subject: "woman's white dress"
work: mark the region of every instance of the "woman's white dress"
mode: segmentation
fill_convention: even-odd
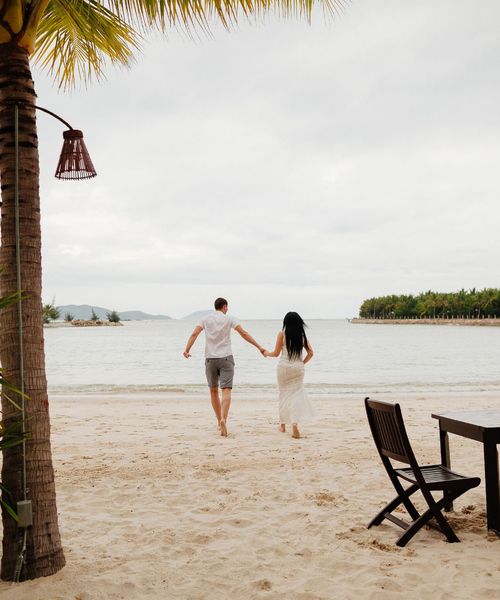
[[[280,357],[277,369],[277,373],[279,396],[279,416],[281,424],[303,423],[310,422],[316,418],[316,413],[310,402],[304,389],[304,378],[305,366],[302,361],[302,357],[294,357],[291,361],[290,359],[285,345],[284,344]]]

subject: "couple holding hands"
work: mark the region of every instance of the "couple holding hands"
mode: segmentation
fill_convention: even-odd
[[[277,373],[279,396],[279,409],[280,431],[285,432],[287,424],[292,427],[292,438],[300,438],[299,424],[315,419],[315,412],[306,395],[304,388],[304,365],[312,359],[313,351],[304,331],[305,323],[297,312],[290,312],[285,315],[282,329],[278,333],[274,350],[270,352],[259,345],[249,333],[244,330],[237,320],[228,314],[228,302],[223,298],[217,298],[214,303],[215,311],[203,318],[193,331],[188,340],[183,354],[186,359],[191,357],[190,350],[201,332],[205,330],[205,368],[212,406],[218,422],[221,436],[227,437],[227,422],[231,401],[234,370],[234,362],[231,346],[231,329],[236,330],[243,339],[258,349],[264,357],[280,357]],[[220,387],[222,398],[218,395]]]

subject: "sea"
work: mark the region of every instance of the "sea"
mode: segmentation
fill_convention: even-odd
[[[368,395],[381,392],[385,394],[407,392],[500,391],[500,327],[429,325],[354,324],[346,320],[309,320],[307,334],[315,353],[313,359],[306,367],[305,385],[312,394],[343,395],[347,394]],[[57,327],[45,329],[46,362],[49,391],[57,393],[112,393],[145,392],[199,393],[207,391],[204,370],[204,333],[200,335],[188,360],[182,355],[186,342],[196,323],[182,320],[124,322],[122,327]],[[233,352],[236,364],[234,390],[252,395],[274,390],[276,385],[276,359],[262,357],[256,349],[243,341],[237,333],[233,332]],[[272,349],[281,326],[279,320],[247,320],[240,323],[264,347]]]

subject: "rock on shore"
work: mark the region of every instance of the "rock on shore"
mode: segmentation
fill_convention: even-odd
[[[71,321],[71,325],[77,327],[101,326],[123,326],[123,323],[119,322],[113,322],[101,320],[88,320],[76,319]]]

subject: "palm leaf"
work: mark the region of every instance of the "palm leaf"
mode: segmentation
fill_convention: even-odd
[[[0,451],[20,445],[26,440],[28,436],[23,430],[23,423],[20,418],[6,425],[4,421],[0,420]],[[5,379],[3,370],[0,367],[0,383],[3,397],[14,406],[17,410],[21,412],[21,408],[6,392],[7,389],[27,399],[27,395],[23,393]],[[12,496],[8,490],[0,483],[0,505],[14,520],[18,521],[18,516],[13,506]],[[9,306],[18,302],[28,296],[23,292],[19,293],[15,292],[0,298],[0,309]],[[4,271],[4,267],[0,267],[0,273]]]
[[[23,435],[23,428],[21,420],[17,420],[6,427],[2,421],[0,421],[0,449],[11,448],[19,445],[23,443],[29,436],[25,433]]]
[[[34,56],[62,85],[74,85],[76,78],[87,82],[94,74],[99,80],[103,75],[103,69],[108,58],[112,63],[130,64],[134,51],[138,49],[140,36],[133,28],[97,0],[51,0],[39,24]]]
[[[13,385],[8,382],[3,376],[3,372],[0,368],[0,384],[2,387],[2,393],[4,398],[13,406],[20,411],[22,410],[21,406],[16,402],[6,393],[6,389],[7,389],[26,399],[30,399],[27,395],[19,390]]]
[[[11,495],[5,487],[0,483],[0,491],[2,491],[4,496],[8,498],[7,501],[0,497],[0,504],[17,523],[19,520],[18,516],[16,512],[8,500],[11,500]]]
[[[235,24],[241,16],[248,19],[252,16],[257,19],[270,12],[284,17],[295,16],[310,21],[314,5],[322,6],[324,12],[332,16],[341,13],[350,0],[50,0],[38,26],[34,58],[55,77],[61,86],[72,87],[77,80],[88,81],[94,76],[102,78],[107,60],[124,65],[129,65],[142,40],[141,35],[153,29],[163,31],[168,27],[183,29],[189,33],[196,28],[209,32],[209,21],[218,20],[227,28]]]
[[[208,21],[216,17],[226,26],[236,23],[240,14],[249,17],[253,15],[258,16],[268,13],[274,13],[283,16],[300,16],[310,19],[314,5],[321,5],[325,12],[333,15],[341,13],[351,0],[199,0],[107,0],[105,4],[109,6],[111,10],[129,23],[141,29],[149,29],[153,26],[182,25],[188,28],[192,25],[199,24],[208,25]]]
[[[28,295],[22,292],[20,295],[18,292],[14,292],[6,296],[0,298],[0,309],[13,304],[19,301],[28,297]],[[1,268],[0,271],[1,273]]]

